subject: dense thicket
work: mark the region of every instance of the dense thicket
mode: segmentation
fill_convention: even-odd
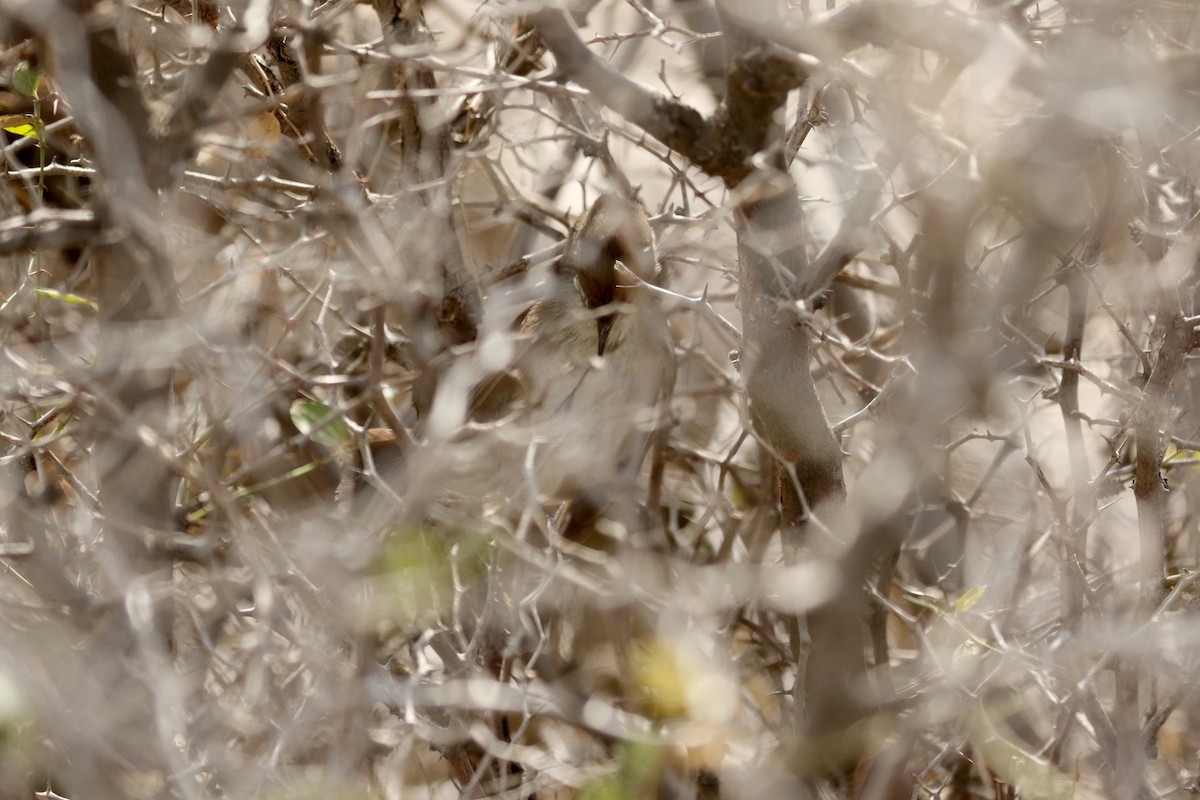
[[[568,4],[394,0],[0,0],[4,174],[0,183],[0,796],[199,797],[1185,797],[1195,793],[1200,722],[1196,528],[1200,513],[1200,371],[1194,358],[1200,283],[1200,13],[1181,0],[962,1],[582,0]],[[586,209],[604,192],[640,200],[657,237],[658,277],[627,289],[671,323],[673,388],[636,480],[594,475],[603,496],[538,490],[537,442],[514,439],[519,414],[469,418],[469,404],[510,377],[527,305]],[[580,423],[577,443],[602,442],[605,426]]]

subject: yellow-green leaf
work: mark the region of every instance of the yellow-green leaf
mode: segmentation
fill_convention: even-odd
[[[13,88],[18,92],[27,96],[37,98],[40,79],[38,71],[27,62],[22,61],[15,67],[12,77]]]
[[[968,611],[975,606],[985,593],[987,585],[980,585],[970,589],[965,592],[955,601],[954,608],[955,613],[959,613]]]
[[[655,639],[641,642],[632,655],[634,676],[646,694],[648,702],[655,714],[665,717],[677,717],[686,715],[688,711],[687,684],[688,677],[671,645],[665,641]]]
[[[40,296],[72,304],[86,305],[93,310],[98,310],[98,305],[93,301],[86,297],[71,293],[63,292],[57,290],[44,288],[37,288],[36,293]]]
[[[30,115],[20,114],[10,114],[8,115],[0,115],[0,125],[4,130],[17,135],[33,138],[40,138],[39,127],[36,119]]]

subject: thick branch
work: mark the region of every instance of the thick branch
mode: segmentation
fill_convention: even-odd
[[[786,92],[802,83],[807,73],[795,58],[777,50],[750,53],[739,59],[728,85],[737,91],[710,121],[689,106],[652,91],[618,72],[589,50],[564,11],[547,7],[532,15],[530,19],[554,55],[562,75],[588,90],[597,100],[689,160],[697,167],[735,187],[754,171],[748,159],[763,147],[773,111],[786,97]]]
[[[767,148],[772,141],[771,133],[778,128],[774,114],[786,101],[789,92],[804,84],[809,74],[808,64],[782,49],[768,45],[763,45],[733,59],[727,82],[725,101],[718,111],[714,123],[719,130],[728,130],[737,152],[729,155],[740,154],[745,157]]]
[[[1176,310],[1164,315],[1161,323],[1164,337],[1155,365],[1146,386],[1144,397],[1134,416],[1134,434],[1137,447],[1134,492],[1137,503],[1141,543],[1139,579],[1145,583],[1140,586],[1145,607],[1157,605],[1165,536],[1166,489],[1161,470],[1165,438],[1160,433],[1170,409],[1170,389],[1193,343],[1193,333],[1185,318]]]

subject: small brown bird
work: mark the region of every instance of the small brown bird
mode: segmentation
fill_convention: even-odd
[[[474,494],[480,489],[519,505],[534,492],[542,500],[573,501],[575,521],[603,512],[616,490],[632,486],[654,432],[664,424],[666,406],[674,381],[674,356],[667,322],[641,281],[653,280],[656,265],[654,237],[641,206],[611,193],[598,198],[571,235],[564,254],[537,286],[537,298],[502,337],[511,354],[503,368],[474,383],[466,399],[468,424],[456,441],[465,447],[452,470],[465,481],[451,481],[459,491]],[[477,347],[477,363],[490,346],[486,331]]]
[[[545,411],[552,413],[542,424],[561,437],[558,446],[548,454],[544,470],[558,494],[574,494],[576,522],[586,517],[585,503],[599,507],[608,503],[607,488],[623,489],[634,481],[654,432],[663,426],[675,375],[674,353],[666,319],[648,292],[629,277],[651,282],[657,267],[654,238],[643,210],[634,202],[612,194],[601,196],[590,208],[557,265],[551,293],[534,305],[520,326],[535,342],[519,363],[540,392]],[[624,275],[618,270],[618,262],[628,270]]]

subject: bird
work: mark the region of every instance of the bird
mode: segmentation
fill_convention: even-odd
[[[499,292],[485,301],[485,318],[473,358],[448,371],[437,391],[430,417],[434,428],[453,431],[447,453],[457,453],[448,483],[464,494],[489,494],[510,506],[522,506],[531,498],[543,503],[570,503],[572,526],[582,528],[611,513],[616,502],[627,503],[653,436],[665,426],[676,367],[668,322],[648,287],[658,268],[654,236],[643,207],[635,201],[610,192],[597,197],[568,237],[562,256],[541,276],[528,278],[516,292]],[[536,298],[514,316],[512,295]]]

